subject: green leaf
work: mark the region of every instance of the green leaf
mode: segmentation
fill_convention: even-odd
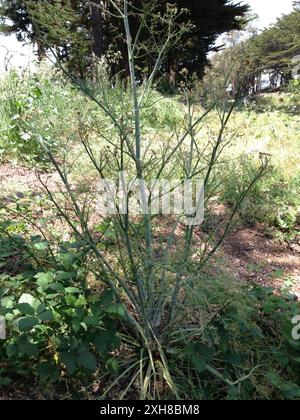
[[[14,298],[10,296],[9,297],[5,297],[1,299],[1,307],[3,307],[7,309],[12,309],[14,306]]]
[[[278,362],[284,365],[288,365],[289,363],[289,355],[287,353],[281,352],[277,352],[276,354],[275,352],[275,357]]]
[[[184,351],[184,352],[187,356],[191,356],[195,354],[196,352],[197,354],[198,348],[196,343],[189,342],[191,343],[186,344]]]
[[[79,318],[74,318],[72,322],[72,328],[75,333],[78,333],[80,331],[81,327],[81,322]]]
[[[97,368],[97,364],[95,356],[90,352],[86,351],[79,354],[77,361],[78,365],[90,371],[94,372]]]
[[[276,374],[272,372],[268,372],[266,376],[267,380],[273,385],[278,387],[279,385],[280,387],[281,382],[281,378]]]
[[[99,331],[93,340],[93,343],[97,351],[101,354],[105,354],[110,350],[114,348],[116,348],[120,345],[120,341],[118,337],[111,333],[111,332],[103,330],[104,331]]]
[[[117,373],[119,369],[119,365],[118,361],[114,358],[109,358],[106,363],[107,367],[109,367],[113,372]]]
[[[54,362],[50,361],[46,361],[46,362],[39,363],[41,364],[37,367],[37,373],[40,377],[49,379],[53,381],[57,380],[59,377],[59,370],[58,366],[55,365]]]
[[[54,318],[53,314],[51,310],[46,310],[46,311],[42,313],[38,316],[41,321],[53,321],[54,319]]]
[[[9,291],[10,289],[10,287],[0,287],[0,297],[4,297]],[[0,263],[0,267],[1,269],[1,265]]]
[[[30,330],[35,326],[39,324],[39,320],[37,318],[33,317],[25,317],[18,320],[18,327],[20,331],[29,330]]]
[[[35,314],[35,310],[27,303],[21,303],[17,305],[16,306],[15,308],[19,310],[22,314],[29,315],[33,315]]]
[[[0,253],[0,258],[2,259],[13,256],[17,254],[17,251],[11,250],[12,251],[8,251]]]
[[[50,289],[56,292],[63,292],[65,290],[63,285],[60,283],[56,282],[54,283],[50,283],[47,288],[47,292]]]
[[[125,317],[125,310],[124,305],[120,304],[111,304],[107,306],[106,305],[105,309],[104,309],[107,314],[118,316],[118,317],[123,318]]]
[[[199,352],[204,359],[208,362],[210,362],[213,358],[215,353],[215,349],[211,347],[200,346],[199,348]]]
[[[19,304],[23,303],[27,303],[33,307],[36,302],[36,298],[33,296],[27,293],[23,293],[25,294],[22,294],[18,302]]]
[[[68,351],[66,351],[60,353],[60,358],[61,362],[65,365],[68,371],[73,372],[76,370],[76,356],[75,354]]]
[[[35,277],[37,280],[37,284],[42,287],[44,287],[53,282],[54,276],[53,272],[48,272],[44,273],[38,273]]]
[[[36,98],[39,98],[43,96],[43,94],[41,90],[37,85],[33,90],[33,93]]]
[[[59,281],[63,282],[65,280],[69,280],[74,278],[75,276],[76,278],[76,273],[74,272],[68,272],[60,271],[56,273],[56,280]]]
[[[99,324],[99,319],[96,317],[90,316],[86,316],[85,318],[84,316],[84,321],[86,325],[94,326],[98,326]]]
[[[46,242],[40,242],[35,244],[34,245],[34,246],[37,250],[42,251],[48,250],[49,248],[49,244]]]
[[[21,345],[21,349],[22,353],[23,353],[29,356],[35,356],[39,353],[39,349],[37,345],[29,343],[28,343]]]
[[[231,351],[227,351],[224,356],[224,361],[225,359],[226,363],[233,365],[240,365],[242,361],[241,356],[238,352]]]
[[[100,298],[100,303],[103,305],[108,305],[113,302],[114,296],[113,292],[110,290],[103,292]]]
[[[207,364],[206,360],[201,356],[195,355],[193,355],[191,360],[194,366],[199,373],[201,373],[206,370]]]
[[[45,311],[46,307],[47,306],[43,303],[42,302],[39,306],[38,304],[36,311],[37,315],[39,315]]]
[[[238,390],[235,386],[231,386],[229,389],[228,393],[227,400],[233,400],[231,401],[239,400],[239,394]]]

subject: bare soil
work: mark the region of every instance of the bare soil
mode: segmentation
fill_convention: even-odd
[[[296,243],[290,244],[271,237],[267,234],[263,226],[257,226],[250,228],[244,228],[236,230],[228,237],[222,251],[224,257],[235,276],[239,280],[264,286],[276,287],[281,288],[286,280],[289,279],[293,282],[292,292],[300,298],[300,245]]]
[[[251,228],[239,227],[228,237],[221,251],[223,258],[237,280],[264,286],[282,287],[287,278],[293,281],[293,291],[300,299],[300,234],[298,243],[288,243],[269,236],[261,224]],[[28,193],[35,194],[42,188],[37,176],[38,174],[51,188],[59,183],[59,176],[55,173],[37,173],[31,169],[10,163],[0,164],[0,199],[9,200],[11,196],[14,198]]]

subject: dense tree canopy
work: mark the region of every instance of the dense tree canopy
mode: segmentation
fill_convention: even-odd
[[[127,73],[127,60],[123,24],[115,15],[115,10],[109,1],[93,0],[89,1],[75,0],[2,0],[0,11],[2,18],[1,31],[5,33],[15,33],[20,41],[28,40],[38,45],[38,51],[40,58],[49,47],[55,48],[61,59],[67,62],[74,69],[82,74],[91,64],[93,55],[99,57],[109,52],[115,54],[119,51],[119,62],[114,64],[114,71],[121,71]],[[207,63],[207,53],[215,48],[214,43],[218,36],[224,32],[242,27],[248,7],[228,0],[156,0],[131,0],[131,28],[134,37],[138,33],[142,19],[144,24],[139,34],[140,43],[142,47],[139,62],[140,74],[149,71],[155,58],[155,52],[153,48],[154,38],[159,40],[165,29],[159,17],[165,16],[169,7],[176,8],[177,17],[176,19],[177,31],[181,30],[180,42],[173,42],[173,48],[168,49],[167,58],[161,67],[162,73],[170,73],[174,80],[181,67],[186,67],[190,71],[202,76],[204,68]],[[145,17],[145,9],[149,17],[149,22]],[[121,4],[121,0],[115,1]]]
[[[294,58],[300,54],[300,11],[297,7],[293,12],[279,19],[276,24],[267,29],[260,34],[252,38],[249,44],[248,53],[251,61],[260,72],[268,72],[275,87],[279,78],[284,85],[287,82],[291,79],[294,65]]]
[[[219,91],[225,88],[233,93],[238,89],[245,94],[259,93],[263,88],[267,87],[272,90],[283,88],[291,81],[297,71],[297,64],[300,64],[300,13],[299,2],[296,2],[294,10],[289,14],[283,16],[273,25],[259,33],[253,34],[246,39],[244,38],[240,39],[237,33],[232,33],[227,40],[228,48],[213,57],[211,61],[211,67],[207,69],[206,80],[206,89],[212,91],[212,90]]]

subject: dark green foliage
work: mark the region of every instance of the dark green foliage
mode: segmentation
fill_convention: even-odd
[[[187,23],[188,20],[192,24],[192,29],[184,35],[180,43],[170,54],[170,65],[175,69],[181,70],[183,68],[187,68],[190,73],[195,73],[202,77],[205,66],[208,64],[207,54],[211,51],[216,51],[219,49],[213,46],[219,35],[228,31],[241,29],[245,21],[245,17],[248,11],[248,6],[238,3],[221,0],[208,1],[190,0],[171,1],[171,3],[177,4],[180,8],[188,10],[188,14],[181,17],[181,24]]]
[[[0,315],[5,318],[7,329],[7,339],[0,343],[1,364],[0,375],[2,382],[6,383],[9,377],[11,381],[16,377],[24,375],[35,375],[41,378],[56,381],[60,379],[62,373],[69,374],[84,372],[88,375],[98,369],[103,373],[111,364],[110,352],[119,346],[119,339],[117,335],[117,329],[118,321],[124,319],[124,307],[116,303],[111,292],[107,291],[101,294],[92,292],[85,284],[81,267],[78,264],[78,254],[75,244],[69,250],[56,256],[57,262],[56,268],[45,272],[37,271],[33,266],[27,265],[27,270],[15,276],[9,275],[9,265],[2,266],[3,272],[0,276]],[[0,245],[1,251],[0,262],[14,255],[17,241],[18,251],[24,253],[24,258],[31,258],[25,251],[33,245],[24,241],[23,246],[18,236],[1,240]]]
[[[260,35],[256,36],[250,41],[249,48],[250,59],[253,61],[258,68],[260,72],[267,71],[271,73],[271,80],[275,88],[279,79],[284,84],[291,80],[293,68],[297,64],[293,61],[296,56],[300,54],[300,10],[295,10],[290,14],[278,19],[277,23],[264,31]]]
[[[113,6],[108,2],[101,6],[99,1],[87,2],[77,0],[17,1],[2,0],[0,12],[2,16],[2,32],[7,33],[16,33],[20,40],[30,39],[29,41],[37,44],[40,58],[44,55],[47,49],[53,48],[61,60],[66,62],[71,70],[81,77],[92,65],[93,59],[92,54],[99,58],[107,52],[111,58],[117,53],[120,59],[113,59],[111,64],[113,72],[121,72],[128,77],[128,61],[123,24],[121,20],[113,16],[116,12]],[[181,68],[185,67],[192,73],[202,74],[207,61],[207,53],[214,49],[213,45],[218,36],[227,31],[241,28],[248,10],[248,6],[233,3],[227,0],[201,1],[174,0],[169,2],[154,0],[149,1],[135,0],[131,2],[130,24],[134,40],[143,22],[139,36],[139,46],[140,50],[138,64],[140,76],[151,72],[157,53],[155,49],[155,43],[159,43],[166,30],[162,19],[168,12],[169,7],[177,9],[178,15],[176,22],[178,28],[186,28],[184,36],[176,40],[169,50],[163,64],[162,72],[170,75],[171,81],[175,82]],[[122,7],[122,2],[117,1],[118,6]],[[12,23],[8,24],[7,17]]]
[[[205,85],[206,90],[205,97],[212,97],[215,90],[224,91],[233,95],[239,91],[246,96],[256,94],[266,89],[265,83],[267,83],[269,91],[283,90],[298,77],[300,61],[300,9],[296,7],[293,12],[278,19],[276,23],[267,28],[261,32],[251,36],[247,39],[241,39],[238,34],[230,34],[227,38],[228,48],[216,55],[211,60],[211,67],[207,69],[207,75]]]
[[[255,287],[237,302],[232,302],[223,309],[204,330],[201,337],[186,342],[184,347],[178,353],[174,368],[177,372],[180,388],[186,397],[196,399],[219,399],[240,400],[259,399],[300,400],[300,383],[299,379],[300,369],[300,341],[293,339],[292,332],[294,326],[291,319],[300,314],[300,304],[290,295],[283,292],[282,295],[275,294],[272,289]]]
[[[11,0],[7,1],[3,0],[5,1],[1,1],[0,13],[1,19],[1,23],[0,30],[5,34],[9,34],[13,33],[17,35],[18,40],[23,41],[25,36],[28,37],[31,41],[35,41],[37,35],[31,27],[31,20],[23,0]],[[9,22],[6,20],[9,19]]]

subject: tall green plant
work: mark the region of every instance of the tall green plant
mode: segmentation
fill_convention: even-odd
[[[98,192],[91,184],[86,193],[79,193],[73,186],[70,177],[70,163],[67,155],[65,160],[59,161],[41,138],[40,142],[60,178],[60,195],[56,194],[44,180],[40,179],[59,216],[64,219],[74,236],[86,244],[94,261],[94,272],[98,279],[105,282],[113,291],[119,302],[125,302],[127,319],[132,327],[135,345],[140,362],[129,366],[120,377],[134,371],[132,378],[140,377],[142,397],[155,398],[161,394],[159,383],[165,381],[175,397],[179,396],[170,371],[165,350],[170,332],[174,326],[176,312],[182,303],[182,298],[187,288],[191,288],[197,279],[197,274],[216,252],[231,228],[238,208],[252,187],[265,171],[266,162],[262,162],[260,169],[239,196],[224,227],[217,232],[211,230],[203,237],[201,249],[196,260],[193,255],[196,248],[196,228],[184,225],[185,212],[177,217],[169,218],[144,214],[132,216],[133,202],[129,195],[127,202],[128,211],[124,214],[119,207],[115,216],[107,218],[100,225],[100,239],[95,233],[91,218]],[[97,127],[98,142],[96,143],[84,121],[80,122],[79,132],[80,144],[93,169],[98,181],[108,179],[108,173],[117,179],[120,173],[129,172],[134,179],[157,180],[177,178],[182,182],[202,177],[206,190],[205,207],[209,210],[215,194],[216,168],[224,150],[232,140],[227,131],[228,122],[234,111],[236,100],[229,104],[224,99],[217,101],[201,114],[197,111],[188,85],[183,86],[183,98],[186,115],[185,121],[174,128],[154,150],[150,150],[141,116],[142,110],[149,106],[149,93],[153,85],[154,77],[170,44],[179,37],[180,31],[176,23],[177,12],[172,8],[160,19],[164,29],[165,38],[156,42],[156,60],[153,71],[143,85],[138,85],[136,78],[136,58],[138,54],[139,35],[133,39],[129,22],[129,2],[125,0],[121,3],[110,0],[117,14],[124,24],[129,61],[130,80],[121,82],[117,79],[100,78],[101,88],[97,95],[69,75],[58,60],[58,65],[80,90],[95,103],[106,117],[107,126]],[[209,144],[203,144],[198,135],[200,127],[214,108],[219,118],[219,133]],[[112,254],[108,254],[107,249],[103,245],[108,225],[111,232],[111,239],[114,246]],[[122,105],[122,112],[115,104],[110,85],[112,83]],[[152,198],[148,199],[145,189],[141,188],[141,202],[143,206],[149,204]],[[220,374],[208,366],[210,372],[220,378]],[[146,27],[152,37],[151,28]]]

